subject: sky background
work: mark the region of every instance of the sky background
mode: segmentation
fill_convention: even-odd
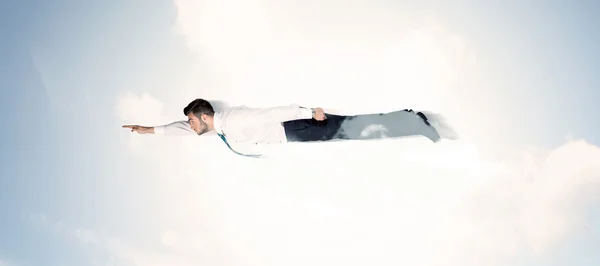
[[[302,1],[150,1],[1,1],[0,10],[0,266],[43,265],[395,265],[594,265],[600,264],[600,153],[599,120],[594,117],[600,110],[594,99],[599,99],[600,38],[597,1],[513,1],[493,3],[477,1]],[[121,124],[159,125],[184,118],[182,108],[197,97],[255,106],[298,104],[351,113],[376,112],[407,108],[432,110],[446,115],[462,139],[434,144],[420,138],[384,141],[287,145],[279,157],[257,161],[235,156],[215,136],[174,138],[130,134]]]

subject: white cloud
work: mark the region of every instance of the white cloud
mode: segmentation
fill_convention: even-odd
[[[176,29],[184,35],[191,49],[216,78],[186,87],[203,89],[201,97],[255,105],[269,105],[293,102],[341,109],[348,112],[367,112],[402,108],[427,109],[444,113],[461,136],[460,140],[433,144],[421,138],[391,141],[342,142],[288,145],[278,158],[255,160],[235,156],[216,138],[173,138],[131,135],[130,141],[137,141],[136,151],[160,171],[156,173],[140,172],[136,182],[145,190],[161,193],[148,198],[161,198],[161,204],[137,218],[137,226],[144,227],[146,221],[163,225],[145,240],[102,237],[95,243],[138,265],[312,265],[494,265],[519,254],[548,255],[570,237],[584,230],[584,209],[595,202],[594,196],[578,193],[581,189],[600,181],[600,153],[597,147],[580,140],[572,140],[551,151],[528,150],[512,152],[506,161],[482,157],[482,143],[471,141],[476,134],[464,105],[481,97],[482,93],[477,91],[476,56],[466,49],[465,41],[433,21],[410,31],[404,26],[376,27],[354,21],[389,22],[385,25],[402,25],[400,18],[384,8],[353,2],[348,9],[338,9],[335,2],[303,2],[294,7],[288,3],[201,1],[175,0],[178,12]],[[128,94],[118,100],[117,114],[128,123],[161,123],[178,118],[165,116],[164,108],[182,108],[181,103],[164,103],[150,95],[142,96]],[[82,240],[98,239],[82,233]],[[367,95],[377,96],[376,100],[367,99]],[[502,146],[502,140],[491,145]],[[485,136],[497,140],[501,136]]]
[[[152,98],[149,94],[145,93],[139,96],[129,92],[118,95],[116,103],[116,109],[115,111],[117,115],[122,121],[129,122],[134,122],[147,124],[158,123],[166,118],[163,115],[164,104],[162,102]]]
[[[198,93],[206,94],[208,98],[227,99],[233,102],[254,105],[270,105],[285,102],[295,102],[318,105],[350,112],[368,112],[404,108],[442,110],[448,115],[449,101],[442,101],[446,96],[462,92],[468,84],[459,82],[468,77],[473,54],[469,53],[463,41],[434,21],[424,24],[419,28],[409,29],[400,22],[407,19],[411,14],[400,16],[390,11],[388,6],[378,6],[369,2],[311,1],[293,2],[242,1],[238,3],[218,1],[193,1],[177,0],[176,4],[178,15],[175,29],[184,36],[191,50],[210,72],[205,74],[215,78],[210,84],[210,89]],[[365,101],[368,95],[378,101]]]
[[[147,265],[151,266],[174,265],[195,265],[188,259],[176,254],[163,251],[158,251],[147,248],[145,244],[139,242],[132,244],[123,237],[116,238],[110,237],[88,229],[80,229],[73,229],[76,240],[85,245],[91,245],[96,248],[104,251],[108,254],[104,260],[96,259],[92,262],[98,265]]]
[[[460,215],[469,229],[465,231],[457,230],[463,240],[455,248],[467,252],[476,252],[485,261],[493,261],[503,255],[515,255],[520,251],[546,257],[570,237],[588,230],[585,225],[585,209],[595,206],[598,199],[580,191],[600,181],[600,149],[582,140],[573,140],[543,155],[527,154],[512,163],[507,163],[506,171],[500,174],[490,173],[486,175],[488,181],[470,192]],[[591,190],[590,193],[599,192],[597,188]]]
[[[163,245],[163,255],[153,255],[152,260],[168,264],[174,261],[191,264],[216,263],[216,258],[227,257],[231,260],[221,265],[259,264],[263,265],[300,264],[326,265],[335,262],[351,265],[376,262],[380,265],[407,263],[419,265],[490,265],[518,254],[548,255],[570,237],[585,230],[583,210],[595,201],[591,194],[580,194],[580,190],[600,181],[600,148],[580,140],[572,140],[551,151],[528,150],[514,154],[512,161],[490,161],[482,159],[475,145],[462,140],[431,145],[418,139],[397,141],[290,145],[286,157],[267,160],[248,160],[231,155],[225,147],[192,139],[153,138],[156,146],[142,152],[162,169],[158,186],[169,192],[166,204],[144,219],[155,219],[163,215],[177,213],[181,215],[155,236],[155,241]],[[143,258],[154,251],[142,248],[145,244],[133,242],[131,246],[114,252],[133,261],[148,263]],[[198,149],[190,144],[218,154],[207,157],[194,152]],[[390,149],[399,150],[398,154],[389,153]]]
[[[117,117],[121,120],[123,125],[138,125],[153,126],[163,124],[167,122],[163,109],[163,103],[155,99],[146,93],[138,96],[130,92],[118,94],[117,98],[115,110]],[[129,146],[135,151],[141,150],[143,145],[149,145],[141,140],[143,136],[139,136],[136,134],[129,134]]]

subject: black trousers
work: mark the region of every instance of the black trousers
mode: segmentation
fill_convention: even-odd
[[[365,114],[349,116],[326,114],[327,119],[320,121],[313,119],[306,119],[287,121],[283,123],[286,136],[289,142],[325,141],[332,140],[360,140],[403,137],[420,135],[428,138],[435,142],[439,140],[440,136],[436,130],[429,124],[426,117],[421,113],[406,109],[387,113]]]

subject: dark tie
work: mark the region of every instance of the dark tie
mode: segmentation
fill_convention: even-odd
[[[236,151],[231,147],[227,141],[226,137],[222,134],[217,133],[230,150],[239,155],[250,157],[257,158],[262,156],[260,155],[248,155],[240,153]]]

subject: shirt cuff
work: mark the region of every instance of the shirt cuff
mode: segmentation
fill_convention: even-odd
[[[159,135],[163,135],[165,134],[164,130],[165,132],[165,127],[163,126],[155,126],[154,129],[154,134]]]
[[[300,110],[300,118],[303,119],[312,119],[313,117],[312,110],[311,108],[301,107]]]

